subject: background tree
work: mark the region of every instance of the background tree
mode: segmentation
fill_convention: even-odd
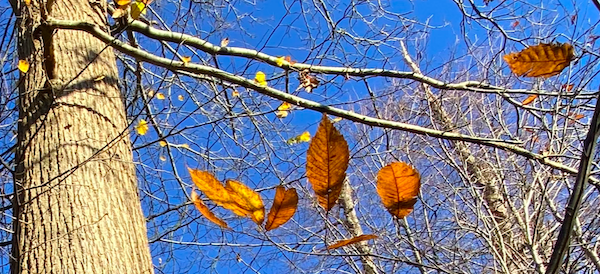
[[[132,138],[140,192],[155,271],[174,273],[218,271],[224,269],[261,273],[297,272],[442,273],[545,273],[575,178],[582,147],[597,96],[595,77],[598,63],[595,30],[599,12],[589,3],[558,1],[362,1],[358,2],[280,1],[248,2],[240,1],[158,1],[149,5],[149,13],[110,36],[101,21],[51,16],[44,26],[61,31],[88,32],[116,50],[121,75],[118,79],[127,110],[129,129],[138,128]],[[274,231],[265,232],[248,219],[236,217],[227,210],[213,208],[233,230],[222,230],[199,215],[188,200],[192,184],[185,167],[209,170],[220,180],[235,178],[258,190],[269,208],[277,184],[298,188],[299,206],[293,220]],[[344,119],[334,123],[348,141],[351,157],[344,190],[337,206],[326,214],[318,205],[305,177],[307,143],[295,141],[306,130],[314,135],[322,111]],[[591,187],[586,189],[563,272],[571,273],[599,272],[597,160],[594,156]],[[410,163],[420,170],[422,187],[414,212],[403,220],[393,219],[383,208],[375,190],[375,179],[380,168],[398,159]],[[558,76],[547,78],[516,77],[501,57],[531,45],[566,41],[575,47],[576,60]],[[14,192],[9,175],[18,161],[11,151],[16,121],[15,96],[10,88],[3,89],[4,163],[6,199]],[[12,29],[13,17],[7,16],[3,45],[3,87],[24,87],[26,80],[18,81]],[[380,238],[327,252],[324,245],[365,233],[376,234]],[[259,70],[266,74],[267,87],[253,80]],[[280,110],[283,101],[293,104],[290,110]],[[126,130],[109,139],[128,138]],[[4,236],[8,241],[13,231],[6,229]],[[14,220],[5,216],[7,228]],[[145,134],[144,122],[151,128]]]

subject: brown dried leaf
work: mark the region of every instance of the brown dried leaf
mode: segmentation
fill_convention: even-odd
[[[534,94],[529,96],[524,100],[522,101],[522,105],[528,105],[532,103],[538,96],[537,94]]]
[[[386,209],[393,215],[399,218],[403,218],[411,212],[416,201],[420,186],[420,175],[413,167],[403,162],[394,162],[382,168],[379,172],[377,178],[377,191]]]
[[[559,44],[542,44],[529,47],[517,53],[511,53],[504,56],[503,58],[507,63],[512,72],[518,76],[533,77],[550,77],[559,74],[563,69],[567,67],[574,58],[574,49],[569,43]]]
[[[246,211],[248,216],[258,225],[260,225],[264,222],[265,210],[264,205],[262,199],[259,194],[247,186],[240,182],[232,180],[227,180],[225,188],[228,192],[233,201],[242,209]]]
[[[236,215],[244,217],[251,213],[240,207],[236,202],[234,197],[231,197],[230,193],[225,188],[213,175],[205,171],[190,169],[189,167],[188,170],[192,178],[192,180],[201,192],[202,192],[212,201],[217,205],[230,210]]]
[[[216,216],[203,202],[199,197],[197,193],[193,190],[191,195],[191,199],[195,206],[205,218],[223,228],[228,229],[228,226],[226,222]]]
[[[339,248],[345,246],[359,242],[368,240],[378,238],[378,236],[370,234],[364,234],[366,235],[361,235],[350,239],[344,240],[339,241],[327,247],[327,250]]]
[[[340,194],[348,165],[349,159],[349,152],[347,142],[329,120],[327,116],[323,113],[323,117],[317,131],[310,144],[307,154],[307,177],[313,188],[318,199],[319,204],[328,212],[335,204]]]
[[[292,218],[296,211],[298,202],[298,196],[296,191],[293,187],[287,190],[283,186],[279,186],[276,188],[276,192],[273,204],[268,215],[267,222],[265,226],[266,231],[269,231],[278,227],[284,224]]]

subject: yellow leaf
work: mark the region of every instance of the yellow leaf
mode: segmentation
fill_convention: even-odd
[[[139,0],[136,0],[131,7],[131,15],[133,19],[137,19],[141,16],[139,15],[145,15],[147,12],[147,8],[145,3]]]
[[[285,60],[285,56],[280,56],[282,57],[278,57],[276,60],[276,62],[277,66],[281,67],[281,66],[288,61]]]
[[[307,154],[306,167],[307,177],[313,188],[318,199],[319,204],[328,212],[335,204],[340,195],[349,161],[349,151],[347,143],[344,138],[327,118],[326,114],[323,114],[322,120],[313,139],[310,144]]]
[[[532,103],[538,96],[537,94],[532,94],[534,95],[531,95],[524,100],[522,101],[522,105],[528,105]]]
[[[140,135],[144,135],[148,132],[149,128],[148,123],[143,119],[141,120],[140,120],[138,124],[135,128],[137,133]]]
[[[26,60],[19,60],[18,65],[18,69],[23,73],[27,73],[29,69],[30,65],[28,61]]]
[[[184,65],[189,63],[191,61],[192,57],[190,56],[183,56],[181,57],[183,64],[184,62]]]
[[[195,206],[205,218],[223,228],[228,228],[228,226],[226,222],[216,216],[203,202],[199,197],[197,193],[193,190],[191,195],[191,199]]]
[[[332,123],[334,123],[334,124],[341,121],[342,119],[342,117],[337,117],[333,119],[332,118]]]
[[[278,108],[279,111],[285,111],[290,109],[292,105],[290,103],[286,102],[282,103]]]
[[[225,38],[221,40],[220,45],[222,47],[227,47],[227,46],[229,43],[229,38]]]
[[[94,79],[94,82],[98,82],[104,79],[105,77],[105,75],[100,75],[102,76],[98,76],[98,77]]]
[[[31,4],[31,0],[24,0],[24,1],[26,5],[26,6],[30,6]]]
[[[286,118],[289,114],[289,112],[287,111],[278,111],[275,113],[278,118]]]
[[[182,95],[178,95],[178,100],[180,101],[184,101],[184,96]]]
[[[303,132],[300,136],[299,134],[298,139],[300,142],[309,142],[311,137],[310,133],[307,131]]]
[[[156,93],[156,98],[159,100],[164,100],[166,98],[164,94],[160,92],[158,93]]]
[[[262,71],[258,71],[255,76],[255,77],[254,81],[258,84],[262,86],[267,86],[266,75]]]
[[[185,143],[186,144],[181,144],[182,149],[183,148],[188,149],[190,148],[189,144]]]
[[[232,96],[235,97],[239,97],[240,94],[239,91],[235,90],[232,92]]]
[[[420,186],[420,175],[413,167],[403,162],[394,162],[384,167],[378,172],[377,181],[377,191],[386,209],[394,216],[399,218],[403,218],[408,215],[412,211],[418,195]]]
[[[265,214],[265,210],[263,202],[259,194],[245,185],[240,182],[232,180],[227,180],[225,188],[229,193],[231,197],[234,197],[233,201],[237,203],[241,208],[249,212],[250,217],[257,225],[261,225],[263,223]]]
[[[377,236],[376,235],[368,234],[364,234],[366,235],[361,235],[350,239],[344,240],[339,241],[327,247],[328,250],[333,249],[339,248],[345,246],[359,242],[377,238]]]
[[[149,97],[153,97],[155,93],[155,91],[151,89],[149,90],[148,91],[148,95]]]
[[[269,213],[268,214],[267,222],[265,226],[266,231],[269,231],[278,227],[286,223],[292,218],[296,211],[298,202],[298,198],[296,190],[293,187],[287,190],[282,186],[277,186],[275,197]]]
[[[161,140],[160,142],[159,140],[159,144],[162,148],[163,147],[167,146],[167,142],[163,140]]]
[[[118,6],[125,6],[130,4],[131,2],[131,0],[117,0],[115,1]]]
[[[575,58],[573,46],[568,43],[562,44],[541,44],[529,47],[517,53],[511,53],[504,56],[503,58],[507,63],[512,72],[518,76],[533,77],[550,77],[558,74],[565,68],[570,65],[570,62]]]
[[[167,160],[165,156],[163,155],[162,155],[158,158],[162,161],[166,161]]]

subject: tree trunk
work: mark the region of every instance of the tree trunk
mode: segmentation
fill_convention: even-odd
[[[34,0],[28,7],[20,0],[19,39],[19,57],[30,62],[30,70],[22,76],[20,84],[18,138],[16,157],[14,216],[13,259],[11,263],[11,273],[152,273],[153,269],[149,250],[144,217],[139,200],[124,104],[118,88],[118,75],[113,51],[98,40],[83,32],[66,30],[50,30],[43,26],[44,18],[51,17],[59,19],[82,20],[106,26],[106,1]]]

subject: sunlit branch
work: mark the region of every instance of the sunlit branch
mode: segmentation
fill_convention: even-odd
[[[79,22],[47,18],[46,27],[86,31],[105,43],[126,54],[152,64],[175,71],[185,71],[198,74],[205,74],[261,93],[268,96],[302,107],[336,116],[367,125],[383,128],[399,130],[441,139],[458,140],[487,146],[509,151],[565,172],[572,174],[577,174],[577,169],[573,168],[552,160],[545,156],[530,151],[520,146],[520,141],[492,139],[431,129],[410,124],[374,118],[309,100],[269,87],[260,85],[251,80],[213,67],[190,63],[186,63],[154,55],[146,51],[135,48],[113,37],[94,24],[87,22]],[[330,68],[330,72],[337,71],[341,74],[352,72],[360,76],[365,76],[376,71],[385,72],[385,70],[375,69],[365,69]],[[324,72],[328,67],[316,67],[322,70],[314,70],[314,65],[310,70]],[[404,75],[417,75],[417,73],[411,73],[403,72]],[[597,184],[599,180],[591,177],[592,182]],[[462,86],[469,86],[472,82],[464,82]],[[444,88],[448,89],[448,84],[443,84]],[[392,74],[396,72],[386,71]]]

